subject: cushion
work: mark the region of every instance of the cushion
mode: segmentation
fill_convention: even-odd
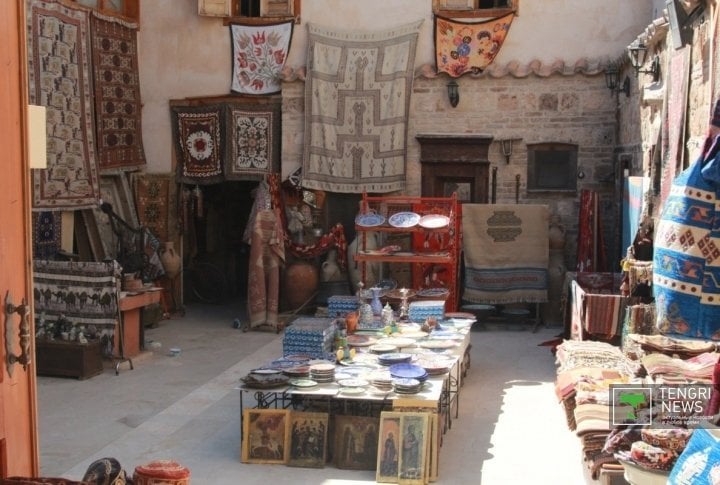
[[[173,460],[155,460],[143,465],[137,466],[134,472],[133,479],[134,485],[186,485],[190,483],[190,470]]]

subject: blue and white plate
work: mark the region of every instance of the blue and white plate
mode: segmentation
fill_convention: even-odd
[[[374,213],[364,213],[366,214],[361,214],[356,217],[355,221],[358,226],[367,227],[372,227],[379,226],[384,224],[385,220],[384,216]]]
[[[394,214],[389,217],[388,222],[392,226],[398,228],[409,228],[413,227],[419,223],[421,217],[419,214],[412,212],[399,212]]]

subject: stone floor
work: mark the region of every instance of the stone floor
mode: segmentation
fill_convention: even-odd
[[[158,327],[147,329],[145,338],[160,347],[134,358],[134,369],[123,363],[117,376],[112,362],[108,362],[104,373],[87,380],[38,377],[40,450],[42,475],[80,479],[89,464],[99,457],[114,456],[130,474],[135,466],[160,458],[173,458],[192,470],[192,484],[320,483],[327,484],[374,483],[375,472],[340,470],[329,465],[322,469],[294,468],[281,465],[242,464],[240,460],[239,378],[253,368],[282,353],[281,336],[271,331],[242,332],[232,327],[232,321],[243,313],[239,306],[187,306],[185,316],[161,321]],[[519,483],[572,485],[588,483],[577,437],[567,429],[564,414],[553,393],[555,370],[553,354],[538,344],[557,335],[559,328],[541,328],[534,334],[531,325],[502,325],[493,323],[472,331],[471,367],[460,396],[460,416],[446,433],[441,451],[439,484],[481,483],[502,485]],[[173,346],[182,349],[178,356],[168,355]]]

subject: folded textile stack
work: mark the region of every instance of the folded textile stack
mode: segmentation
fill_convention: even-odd
[[[328,297],[328,316],[332,318],[345,316],[348,313],[359,310],[359,302],[357,296],[343,295],[336,295]]]
[[[556,359],[559,366],[558,373],[582,367],[601,368],[614,370],[624,375],[631,376],[637,375],[640,368],[640,364],[624,355],[621,350],[617,347],[605,342],[589,341],[566,340],[557,347]]]
[[[283,339],[283,355],[304,354],[320,359],[325,359],[329,356],[334,362],[333,349],[335,334],[335,320],[330,318],[302,317],[295,320],[285,331]]]
[[[441,300],[426,300],[424,301],[414,301],[409,304],[408,316],[411,321],[418,322],[424,322],[429,317],[434,317],[441,321],[444,317],[445,302]]]
[[[647,372],[656,382],[671,383],[684,383],[688,382],[705,383],[712,383],[712,376],[714,367],[717,362],[720,355],[716,352],[707,352],[685,360],[658,353],[648,354],[642,357],[641,361]]]
[[[617,382],[623,377],[619,372],[609,369],[586,367],[581,367],[559,373],[556,378],[555,387],[556,396],[563,406],[565,411],[568,426],[571,431],[576,430],[576,424],[574,411],[577,403],[577,392],[579,387],[581,392],[580,399],[582,403],[590,403],[591,400],[584,395],[582,393],[591,391],[586,387],[581,385],[584,383]]]
[[[640,439],[636,439],[631,443],[628,450],[627,442],[615,447],[615,455],[625,466],[633,465],[642,469],[668,473],[673,467],[677,459],[681,455],[694,431],[680,428],[668,429],[659,429],[645,428],[639,431]],[[637,438],[637,433],[633,436]]]
[[[716,351],[716,342],[701,340],[692,340],[675,338],[662,335],[654,335],[629,333],[628,338],[640,345],[640,346],[645,353],[659,353],[678,357],[684,359],[696,356],[705,353]]]

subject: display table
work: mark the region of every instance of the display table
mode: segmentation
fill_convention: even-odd
[[[118,332],[119,338],[114,339],[114,354],[122,359],[128,358],[138,355],[143,348],[144,336],[144,327],[142,324],[142,309],[146,306],[160,302],[161,292],[162,288],[152,288],[138,293],[121,292],[120,296],[119,305],[122,320]]]

